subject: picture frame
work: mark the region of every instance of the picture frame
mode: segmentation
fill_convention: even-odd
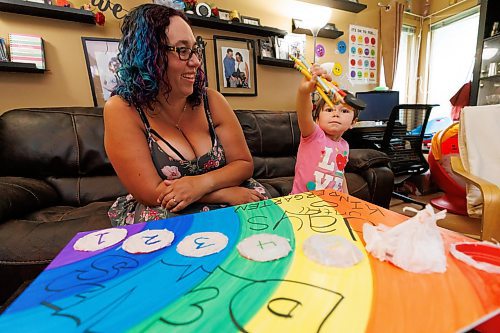
[[[260,20],[259,18],[255,18],[246,16],[241,16],[241,21],[242,23],[256,26],[260,26]]]
[[[94,106],[103,106],[110,96],[117,83],[116,71],[119,67],[119,65],[117,57],[119,40],[110,38],[81,37],[85,58],[92,94]]]
[[[213,35],[216,70],[217,90],[226,96],[257,96],[256,56],[254,40],[234,37]]]
[[[259,48],[259,54],[261,57],[270,58],[275,58],[275,55],[274,50],[275,52],[274,43],[274,39],[273,39],[269,37],[266,39],[260,39],[258,40]]]
[[[219,19],[227,21],[230,21],[230,12],[229,10],[219,9],[218,10],[218,15]]]

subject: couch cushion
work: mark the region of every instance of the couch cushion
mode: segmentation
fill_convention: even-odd
[[[261,178],[268,179],[276,177],[289,177],[294,175],[295,158],[300,140],[300,133],[297,121],[297,116],[295,112],[283,111],[243,110],[236,110],[235,113],[242,127],[246,140],[254,161],[254,178]]]
[[[104,129],[102,108],[86,107],[68,107],[66,108],[36,108],[11,110],[3,114],[0,118],[0,170],[0,176],[19,176],[42,179],[46,179],[58,192],[64,204],[77,205],[84,205],[96,200],[110,200],[127,193],[116,176],[113,168],[105,152],[103,141]]]
[[[266,188],[273,198],[283,196],[289,195],[292,189],[293,181],[293,177],[276,177],[278,178],[266,179],[255,179],[260,183]]]
[[[8,219],[19,217],[26,214],[26,212],[38,210],[55,204],[59,201],[59,197],[55,189],[45,182],[44,181],[30,178],[18,177],[0,177],[0,223]]]

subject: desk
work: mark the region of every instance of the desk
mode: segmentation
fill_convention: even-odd
[[[119,332],[127,330],[135,332],[234,332],[240,330],[255,332],[455,332],[500,309],[500,276],[477,270],[457,260],[447,252],[447,272],[442,274],[415,274],[404,271],[386,262],[381,262],[366,253],[362,239],[362,224],[366,222],[375,224],[382,223],[392,226],[404,221],[406,217],[352,197],[329,190],[325,190],[279,198],[202,213],[126,227],[129,237],[143,230],[168,228],[176,234],[172,246],[147,254],[133,255],[123,251],[120,244],[95,252],[80,252],[73,250],[73,244],[86,233],[79,233],[0,318],[0,332],[71,332],[76,331]],[[310,236],[319,233],[335,234],[345,237],[363,252],[363,260],[351,268],[335,268],[322,266],[306,258],[301,245]],[[259,233],[273,233],[289,239],[293,252],[286,257],[272,262],[261,263],[243,259],[234,248],[245,237]],[[176,244],[187,235],[201,231],[218,231],[228,235],[229,243],[221,252],[203,258],[188,258],[176,253]],[[446,250],[451,243],[467,239],[463,236],[442,229]]]
[[[374,141],[382,141],[386,127],[386,124],[376,125],[362,125],[356,124],[353,128],[348,130],[344,133],[343,137],[349,144],[350,149],[363,149],[367,148],[374,149],[381,149],[374,146]]]

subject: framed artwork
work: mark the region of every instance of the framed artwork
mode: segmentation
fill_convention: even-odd
[[[117,58],[119,39],[82,37],[82,41],[86,64],[93,97],[94,106],[104,106],[105,103],[109,98],[117,83],[116,73],[119,67],[119,63]]]
[[[251,25],[260,26],[260,19],[246,16],[241,16],[241,21],[242,23]]]
[[[254,40],[233,37],[213,35],[216,67],[217,90],[227,96],[257,96],[256,58],[255,49],[255,44]]]
[[[218,11],[219,19],[229,21],[230,19],[230,11],[222,9],[218,9]]]
[[[260,54],[261,57],[274,58],[275,58],[273,41],[274,40],[269,37],[266,39],[258,39]]]

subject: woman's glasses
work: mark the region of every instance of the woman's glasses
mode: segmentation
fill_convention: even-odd
[[[203,59],[203,48],[202,48],[198,46],[194,46],[192,49],[187,47],[181,47],[167,46],[167,50],[170,51],[175,51],[178,55],[180,60],[185,61],[189,61],[191,58],[194,53],[201,62]]]

